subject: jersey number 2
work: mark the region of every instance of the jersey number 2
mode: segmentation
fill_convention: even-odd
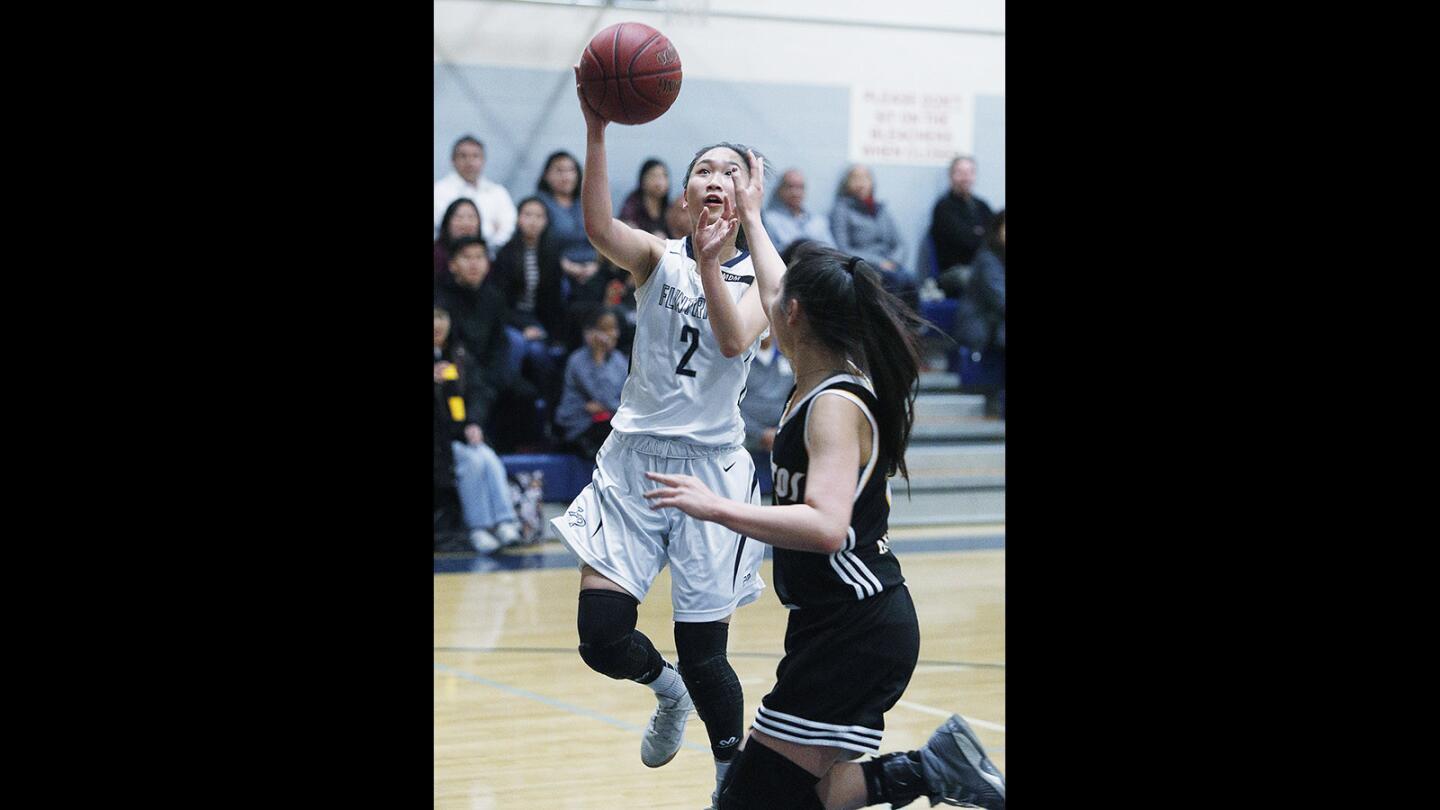
[[[685,352],[676,368],[676,374],[692,377],[696,377],[696,371],[687,367],[687,363],[698,348],[699,340],[699,330],[692,326],[687,325],[682,328],[681,342],[689,340],[689,347]]]

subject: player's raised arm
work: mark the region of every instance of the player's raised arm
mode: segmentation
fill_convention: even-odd
[[[585,100],[579,80],[579,67],[576,65],[576,90],[587,128],[587,140],[585,166],[581,187],[581,201],[587,237],[597,250],[617,266],[632,273],[637,287],[643,285],[664,251],[664,242],[652,234],[629,226],[614,217],[610,195],[604,138],[604,131],[608,121],[595,112]]]
[[[692,235],[701,282],[706,294],[708,316],[722,355],[728,358],[735,357],[750,347],[769,323],[759,303],[759,295],[753,288],[746,290],[738,302],[732,301],[721,275],[719,256],[726,244],[732,244],[739,223],[727,196],[720,214],[712,216],[709,206],[703,207]]]
[[[762,219],[762,212],[764,204],[764,162],[751,150],[746,150],[749,167],[748,182],[737,186],[736,193],[737,214],[740,224],[744,227],[753,266],[756,274],[756,285],[762,310],[767,316],[774,301],[780,294],[782,277],[785,269],[783,261],[765,229]]]

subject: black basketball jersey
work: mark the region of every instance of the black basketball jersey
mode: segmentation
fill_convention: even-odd
[[[809,409],[817,396],[843,396],[860,406],[872,429],[872,454],[866,466],[861,470],[845,545],[839,552],[828,554],[774,548],[773,579],[781,603],[791,609],[866,599],[904,582],[899,562],[889,548],[888,531],[890,496],[887,474],[891,450],[880,446],[878,426],[875,415],[877,401],[867,381],[856,375],[835,375],[816,387],[801,402],[795,403],[782,421],[775,438],[771,454],[774,505],[803,503],[809,459],[805,441]]]

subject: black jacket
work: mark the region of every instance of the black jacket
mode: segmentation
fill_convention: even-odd
[[[937,201],[933,209],[930,233],[933,240],[938,271],[942,273],[947,269],[958,264],[968,265],[972,262],[977,251],[983,245],[995,214],[984,200],[973,196],[967,201],[950,192]]]
[[[553,240],[542,238],[538,248],[539,281],[535,296],[535,310],[533,314],[518,311],[517,304],[524,290],[524,266],[525,246],[522,238],[517,234],[498,253],[486,283],[495,286],[501,293],[509,310],[509,324],[521,330],[528,326],[540,325],[553,341],[560,342],[564,338],[566,325],[559,252]]]
[[[485,382],[498,390],[505,388],[509,377],[509,339],[505,331],[509,315],[507,306],[497,288],[484,282],[476,289],[460,286],[452,277],[438,281],[435,293],[435,306],[445,309],[451,316],[451,340],[465,349],[473,366]]]

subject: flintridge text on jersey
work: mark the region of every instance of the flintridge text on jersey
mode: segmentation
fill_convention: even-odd
[[[796,502],[803,502],[803,483],[806,473],[802,472],[792,475],[790,471],[782,467],[776,466],[772,461],[771,466],[772,480],[776,496]]]
[[[682,314],[693,316],[709,320],[706,311],[706,299],[702,296],[698,298],[692,298],[680,289],[667,284],[662,286],[657,302],[659,306],[671,309]]]

